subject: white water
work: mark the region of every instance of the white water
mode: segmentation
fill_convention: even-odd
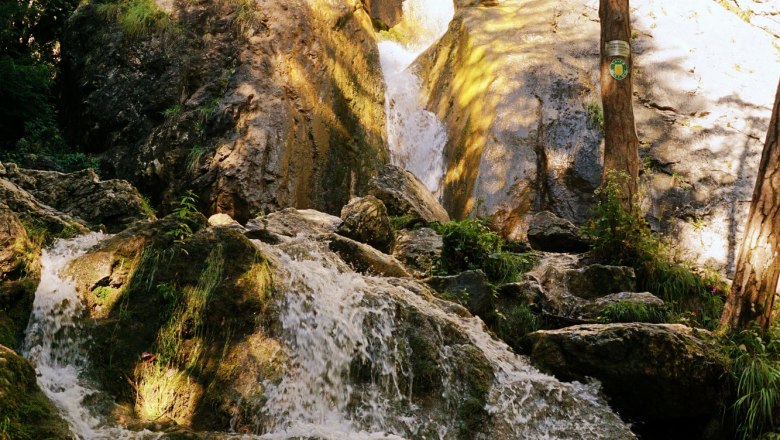
[[[85,399],[98,393],[81,379],[81,373],[87,361],[84,349],[85,342],[78,319],[83,315],[84,308],[72,281],[60,278],[60,274],[70,261],[81,255],[105,237],[102,233],[92,233],[69,240],[58,240],[52,248],[43,251],[41,259],[42,267],[41,280],[35,294],[32,314],[28,325],[23,353],[35,366],[38,377],[37,382],[44,392],[54,403],[63,417],[69,424],[76,438],[89,440],[138,439],[158,438],[158,436],[147,432],[133,432],[115,427],[105,426],[98,417],[92,414],[85,404]]]
[[[306,237],[300,237],[291,242],[273,247],[256,242],[265,255],[274,255],[275,264],[284,274],[275,280],[284,300],[281,312],[285,344],[291,363],[280,385],[266,384],[268,401],[264,409],[267,432],[262,439],[284,440],[307,436],[336,440],[351,440],[420,438],[421,433],[437,432],[440,439],[457,436],[458,422],[448,409],[461,399],[457,385],[462,378],[447,362],[453,350],[460,350],[457,345],[438,346],[442,362],[443,393],[439,401],[423,409],[415,405],[412,390],[398,385],[412,382],[410,361],[402,328],[410,324],[399,321],[398,310],[409,309],[444,326],[453,326],[481,351],[492,367],[495,376],[486,407],[492,418],[489,434],[477,438],[494,439],[634,439],[629,429],[598,395],[598,385],[566,384],[531,367],[526,358],[513,354],[505,344],[492,338],[478,318],[464,318],[444,311],[413,291],[420,288],[406,282],[363,276],[352,272],[323,244]],[[365,387],[350,379],[350,367],[356,359],[371,367],[371,383]]]
[[[441,181],[444,173],[443,150],[447,140],[446,128],[436,115],[425,109],[425,98],[421,93],[421,81],[409,67],[420,54],[443,35],[454,13],[454,6],[450,0],[405,0],[403,5],[404,21],[396,27],[396,33],[403,33],[404,44],[388,39],[379,43],[380,62],[386,86],[386,106],[388,139],[391,163],[406,168],[422,180],[431,192],[439,197],[441,192]]]

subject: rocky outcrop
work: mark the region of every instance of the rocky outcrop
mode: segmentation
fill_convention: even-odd
[[[206,212],[225,212],[242,223],[257,214],[286,207],[315,208],[336,214],[352,194],[363,192],[370,177],[387,161],[382,80],[371,21],[358,0],[311,0],[242,2],[209,0],[201,3],[168,2],[161,19],[135,33],[122,28],[123,7],[121,3],[83,4],[69,20],[63,43],[63,66],[72,138],[91,151],[106,151],[102,165],[107,175],[127,179],[156,202],[169,206],[184,188],[194,188]]]
[[[286,240],[299,234],[310,235],[329,234],[335,232],[342,222],[341,218],[313,210],[300,210],[292,208],[288,208],[283,210],[253,219],[247,222],[245,234],[250,238],[255,238],[274,243]]]
[[[0,164],[0,210],[13,212],[23,222],[44,228],[50,234],[58,234],[71,235],[78,232],[85,232],[87,229],[83,222],[42,203],[29,193],[4,177],[10,172],[14,173],[17,168],[14,164]]]
[[[36,383],[36,372],[31,364],[13,351],[6,347],[0,345],[0,407],[0,414],[3,414],[2,436],[9,439],[30,440],[36,439],[69,440],[73,438],[66,422],[58,415],[55,407],[46,397]]]
[[[386,165],[379,174],[370,180],[368,192],[379,199],[385,204],[390,215],[397,216],[407,216],[427,222],[438,222],[445,223],[450,221],[449,216],[441,205],[422,182],[413,173],[393,165]]]
[[[523,291],[528,303],[537,305],[547,315],[554,320],[563,319],[562,324],[593,322],[598,320],[605,309],[616,303],[637,307],[649,307],[649,311],[656,311],[663,316],[663,301],[648,292],[636,293],[636,281],[633,269],[628,267],[593,264],[586,264],[586,257],[581,255],[554,253],[544,254],[539,264],[527,273],[521,286],[507,285],[507,289]]]
[[[130,183],[120,180],[100,180],[93,170],[88,168],[81,171],[67,174],[54,171],[45,171],[21,169],[12,164],[8,164],[4,177],[32,195],[39,201],[64,213],[82,220],[94,228],[103,227],[113,233],[121,231],[135,221],[146,219],[155,216],[148,204]]]
[[[428,228],[420,228],[411,230],[405,229],[397,232],[392,249],[392,255],[397,259],[416,277],[421,278],[429,276],[441,257],[443,242],[442,237],[432,229]]]
[[[593,190],[600,182],[600,152],[599,39],[598,4],[595,0],[559,0],[532,5],[523,0],[506,0],[498,7],[460,7],[446,35],[418,61],[417,67],[430,94],[429,108],[447,123],[449,139],[444,156],[448,159],[443,204],[455,219],[474,213],[478,204],[482,214],[493,214],[506,236],[524,237],[533,211],[550,210],[577,225],[587,218]],[[780,64],[772,58],[761,69],[747,67],[775,52],[776,39],[747,23],[712,0],[656,0],[644,2],[632,11],[635,113],[644,165],[643,179],[653,227],[670,233],[687,256],[724,268],[733,263],[753,187],[756,166],[768,125]],[[712,29],[728,29],[728,32],[712,33]],[[501,31],[495,31],[495,23],[501,23]]]
[[[623,417],[640,423],[637,430],[653,429],[653,438],[701,438],[707,424],[712,419],[718,417],[723,409],[728,388],[727,362],[710,332],[675,324],[631,324],[588,325],[574,326],[559,330],[541,331],[529,335],[533,341],[532,362],[541,369],[563,380],[586,380],[589,376],[598,379],[613,406]]]
[[[531,218],[527,234],[529,244],[536,250],[551,252],[583,252],[587,251],[589,247],[587,242],[581,235],[577,227],[567,220],[563,219],[548,211],[543,211],[536,214]]]
[[[480,270],[472,270],[449,276],[433,276],[426,280],[426,283],[441,294],[444,298],[461,303],[473,314],[481,317],[484,319],[491,319],[495,309],[495,291],[484,272]]]
[[[403,0],[362,0],[363,3],[366,10],[374,21],[375,27],[385,30],[394,26],[402,20],[403,16]]]
[[[355,198],[342,208],[341,215],[342,222],[338,229],[338,233],[347,237],[370,245],[383,252],[389,252],[393,239],[393,230],[384,204],[373,195],[360,198]]]

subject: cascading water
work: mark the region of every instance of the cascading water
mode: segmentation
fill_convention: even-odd
[[[454,13],[454,7],[451,1],[433,0],[405,0],[403,4],[403,21],[389,33],[403,39],[403,42],[387,39],[379,43],[379,49],[381,66],[386,86],[386,107],[389,150],[392,163],[407,169],[421,179],[432,193],[440,195],[441,180],[444,172],[443,149],[447,140],[446,128],[436,115],[426,110],[421,93],[421,80],[408,68],[418,56],[434,42],[443,35]]]
[[[309,237],[299,237],[291,242],[274,247],[256,242],[264,254],[272,255],[283,276],[276,281],[283,301],[280,313],[290,364],[280,384],[267,384],[267,402],[263,411],[267,433],[260,438],[277,440],[301,437],[340,440],[437,438],[442,439],[461,437],[462,421],[455,420],[452,409],[469,396],[461,389],[462,373],[451,360],[467,343],[483,354],[494,374],[485,408],[491,419],[490,426],[473,439],[622,439],[634,438],[628,427],[615,415],[598,395],[598,386],[577,383],[565,384],[534,369],[525,358],[513,354],[505,344],[492,338],[478,318],[460,316],[447,312],[419,293],[420,286],[412,281],[362,276],[352,271],[322,244]],[[419,404],[421,398],[412,392],[414,357],[421,354],[409,352],[409,333],[418,331],[408,322],[410,315],[435,322],[441,333],[448,327],[466,338],[460,344],[440,344],[436,349],[442,361],[441,370],[442,392],[435,403]],[[361,374],[354,371],[357,364],[369,371]]]
[[[133,432],[115,427],[104,426],[100,419],[92,414],[85,404],[85,399],[98,393],[82,380],[80,375],[87,360],[84,350],[84,339],[78,319],[82,316],[84,308],[72,282],[61,279],[59,274],[72,260],[81,255],[105,237],[102,233],[93,233],[68,240],[60,240],[50,249],[43,251],[41,258],[42,267],[40,284],[36,290],[32,313],[28,325],[23,353],[35,366],[39,385],[47,396],[54,402],[64,419],[68,422],[74,435],[79,439],[100,440],[127,439],[150,439],[160,437],[148,432]]]

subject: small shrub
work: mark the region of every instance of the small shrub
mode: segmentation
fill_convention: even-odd
[[[498,235],[487,226],[487,221],[480,219],[467,219],[462,221],[453,221],[436,227],[443,240],[442,255],[438,270],[442,274],[454,274],[468,270],[482,269],[491,281],[500,283],[513,282],[523,273],[532,267],[536,261],[536,257],[533,253],[516,254],[504,251],[504,242]]]
[[[163,115],[167,118],[172,118],[177,116],[182,113],[182,109],[183,109],[181,104],[175,104],[175,105],[163,111]]]
[[[607,264],[631,266],[635,269],[637,277],[637,287],[641,290],[652,292],[664,300],[673,314],[690,316],[690,324],[711,328],[715,327],[722,311],[725,283],[715,271],[697,270],[690,263],[677,259],[669,245],[650,229],[635,201],[628,200],[624,191],[628,177],[624,173],[610,172],[604,185],[596,191],[597,202],[592,219],[583,228],[583,233],[592,241],[591,249],[595,258]]]
[[[173,24],[167,14],[157,6],[154,0],[130,0],[117,3],[109,3],[98,5],[98,12],[106,16],[115,18],[125,34],[131,37],[137,37],[147,35],[156,31],[161,31],[173,29]]]
[[[780,328],[775,324],[765,335],[758,329],[748,329],[729,336],[726,342],[727,352],[732,360],[732,372],[735,384],[736,397],[731,409],[737,428],[738,439],[774,438],[771,434],[776,429],[775,414],[780,408]]]
[[[193,234],[192,225],[196,220],[198,212],[196,204],[197,202],[197,196],[192,190],[187,190],[185,194],[177,202],[173,212],[178,219],[177,227],[165,233],[173,238],[175,242],[182,242],[187,238]]]
[[[603,110],[600,104],[594,101],[586,103],[586,110],[588,121],[590,128],[598,129],[599,131],[603,132],[604,128],[604,115]]]
[[[539,317],[525,304],[515,306],[504,312],[496,311],[496,322],[493,329],[500,338],[505,341],[514,348],[518,350],[520,340],[527,334],[536,331],[542,326]]]
[[[664,307],[662,307],[626,301],[622,301],[610,305],[603,310],[598,317],[598,321],[602,323],[624,323],[633,322],[662,323],[668,321],[668,315]]]

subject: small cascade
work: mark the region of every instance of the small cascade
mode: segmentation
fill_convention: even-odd
[[[72,282],[61,278],[60,273],[71,261],[106,237],[100,233],[92,233],[72,239],[57,241],[53,247],[43,251],[41,259],[42,267],[40,284],[36,290],[32,313],[27,329],[23,355],[35,365],[39,385],[47,396],[53,401],[63,417],[69,424],[73,433],[78,439],[93,440],[134,439],[151,439],[159,437],[148,432],[132,432],[119,428],[106,426],[88,409],[85,400],[98,393],[80,378],[87,359],[84,349],[85,339],[78,320],[83,316],[84,308]]]
[[[477,350],[490,366],[493,378],[484,409],[490,416],[489,426],[475,435],[475,439],[634,439],[629,429],[599,396],[597,384],[563,383],[534,369],[525,358],[512,353],[506,345],[490,336],[479,319],[447,313],[419,291],[421,286],[411,281],[363,276],[352,271],[321,243],[305,236],[274,247],[256,241],[264,255],[272,255],[278,271],[276,281],[282,303],[280,310],[284,342],[290,363],[280,384],[266,384],[267,402],[263,411],[265,433],[260,438],[277,440],[301,438],[352,440],[434,438],[444,439],[462,437],[462,416],[453,408],[471,397],[463,387],[463,364],[457,364],[458,354]],[[434,322],[441,340],[436,336],[429,344],[441,361],[439,377],[433,380],[443,385],[430,402],[412,391],[414,380],[432,380],[414,377],[412,363],[422,353],[410,351],[410,336],[419,330],[410,322]],[[443,343],[446,332],[464,339],[456,343]]]
[[[379,43],[380,62],[386,86],[386,106],[388,138],[391,162],[412,172],[438,197],[441,192],[441,181],[444,171],[443,150],[447,140],[446,128],[436,115],[425,109],[425,99],[421,95],[422,81],[408,68],[419,55],[444,34],[454,14],[453,2],[437,0],[406,0],[403,4],[403,21],[391,30],[388,37]]]

